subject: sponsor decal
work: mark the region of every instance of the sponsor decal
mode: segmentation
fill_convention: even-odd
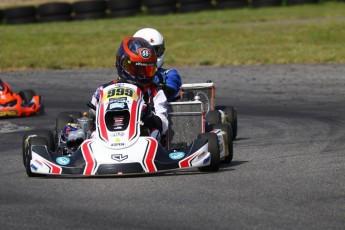
[[[203,164],[205,164],[209,162],[210,161],[210,157],[206,157],[208,158],[204,159]]]
[[[58,157],[57,159],[56,157],[56,162],[61,165],[66,165],[70,163],[70,159],[67,157]]]
[[[150,55],[151,55],[149,50],[145,48],[141,50],[140,53],[141,56],[146,59],[150,57]]]
[[[125,146],[125,143],[112,143],[111,146],[115,147],[120,146]]]
[[[126,103],[127,102],[127,98],[125,97],[122,97],[118,98],[110,98],[109,101],[111,103]]]
[[[204,157],[204,156],[206,153],[204,150],[202,153],[198,155],[198,159]]]
[[[114,132],[116,133],[111,133],[110,136],[115,137],[123,137],[125,134],[125,132]]]
[[[0,117],[5,116],[16,116],[17,114],[18,113],[14,110],[11,110],[7,111],[0,111]]]
[[[115,138],[114,142],[118,143],[122,140],[120,138]]]
[[[122,108],[122,110],[125,106],[125,103],[117,102],[113,103],[111,103],[109,107],[111,109],[118,108]]]
[[[111,159],[121,162],[122,161],[128,159],[128,155],[117,154],[113,154],[112,156],[111,154]]]
[[[42,165],[44,164],[36,159],[35,162],[36,163],[40,165],[40,166],[44,166]]]
[[[128,97],[134,99],[132,100],[136,100],[138,99],[138,95],[133,89],[125,87],[114,87],[116,88],[112,88],[107,91],[102,98],[102,102],[103,102],[108,99],[112,98],[119,99],[119,98],[122,99]]]
[[[38,169],[38,167],[33,164],[31,164],[31,168],[35,170],[36,172]]]
[[[183,158],[185,155],[185,153],[183,152],[173,152],[169,154],[169,157],[174,160],[178,160]]]

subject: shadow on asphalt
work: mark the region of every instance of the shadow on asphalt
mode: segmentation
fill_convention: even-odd
[[[29,178],[32,179],[107,179],[114,178],[118,179],[125,178],[130,178],[151,177],[166,177],[181,176],[198,175],[209,174],[218,173],[222,173],[236,170],[237,169],[232,168],[250,161],[233,161],[229,164],[221,164],[218,172],[202,172],[197,170],[191,169],[183,171],[183,170],[180,171],[168,172],[148,173],[144,174],[122,175],[106,175],[92,176],[70,175],[45,175],[37,177]]]

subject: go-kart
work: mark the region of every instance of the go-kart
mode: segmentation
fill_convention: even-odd
[[[33,90],[29,89],[20,91],[18,94],[13,92],[8,84],[4,81],[0,79],[0,118],[5,117],[17,117],[28,116],[36,114],[42,114],[44,109],[41,103],[41,97],[34,92]]]
[[[212,134],[216,134],[218,141],[218,145],[213,148],[218,148],[220,160],[221,163],[230,163],[233,158],[233,141],[237,135],[237,110],[232,106],[215,106],[215,90],[214,83],[210,81],[204,83],[183,84],[180,89],[180,96],[173,102],[168,103],[168,109],[169,127],[167,135],[167,144],[168,148],[171,147],[189,144],[195,136],[195,133],[201,133],[205,136]],[[206,137],[209,139],[213,137]]]
[[[28,176],[52,175],[78,175],[83,176],[106,175],[123,175],[153,173],[197,168],[201,171],[217,171],[221,161],[231,162],[232,156],[232,140],[230,135],[215,126],[209,132],[205,132],[204,118],[202,108],[202,102],[198,100],[183,102],[174,102],[169,104],[169,119],[171,123],[164,142],[160,142],[149,136],[142,135],[141,117],[142,109],[144,105],[143,94],[138,86],[126,83],[117,83],[106,87],[101,91],[99,104],[96,109],[95,120],[86,115],[79,112],[63,112],[56,117],[56,125],[54,133],[49,130],[37,130],[26,133],[23,138],[23,162]],[[199,125],[200,130],[193,129],[189,130],[188,137],[179,136],[178,121],[185,122],[189,117]],[[70,130],[68,136],[64,136],[63,127],[70,122],[76,124],[76,130]],[[188,112],[185,120],[184,111],[177,111],[181,107],[192,109]],[[228,141],[231,141],[231,151],[230,153]],[[228,125],[226,130],[231,133]]]
[[[231,126],[232,134],[232,139],[235,140],[237,136],[237,130],[238,126],[237,117],[237,111],[234,106],[222,106],[216,105],[215,94],[215,87],[212,81],[209,80],[205,83],[201,83],[183,84],[180,89],[180,97],[182,101],[192,101],[196,96],[203,104],[203,110],[205,114],[205,118],[208,124],[228,124]]]

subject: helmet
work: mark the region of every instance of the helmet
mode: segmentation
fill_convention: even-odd
[[[131,81],[138,82],[142,84],[149,84],[153,81],[156,70],[157,70],[156,65],[157,58],[154,49],[145,39],[141,38],[127,37],[122,42],[120,46],[116,55],[116,61],[115,65],[119,74],[119,78]]]
[[[164,39],[160,32],[157,31],[157,30],[150,28],[145,28],[136,32],[133,36],[134,37],[139,37],[143,38],[149,42],[155,49],[157,56],[157,68],[160,68],[163,64],[164,63],[165,49]]]
[[[15,98],[11,89],[9,85],[4,81],[0,79],[0,103],[4,105],[5,104],[9,102],[14,100]]]
[[[3,95],[8,94],[12,94],[12,91],[10,87],[6,82],[1,79],[0,80],[0,94]]]

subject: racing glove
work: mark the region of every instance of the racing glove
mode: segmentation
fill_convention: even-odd
[[[141,111],[141,121],[145,123],[146,120],[153,115],[151,106],[145,103],[142,108]]]

